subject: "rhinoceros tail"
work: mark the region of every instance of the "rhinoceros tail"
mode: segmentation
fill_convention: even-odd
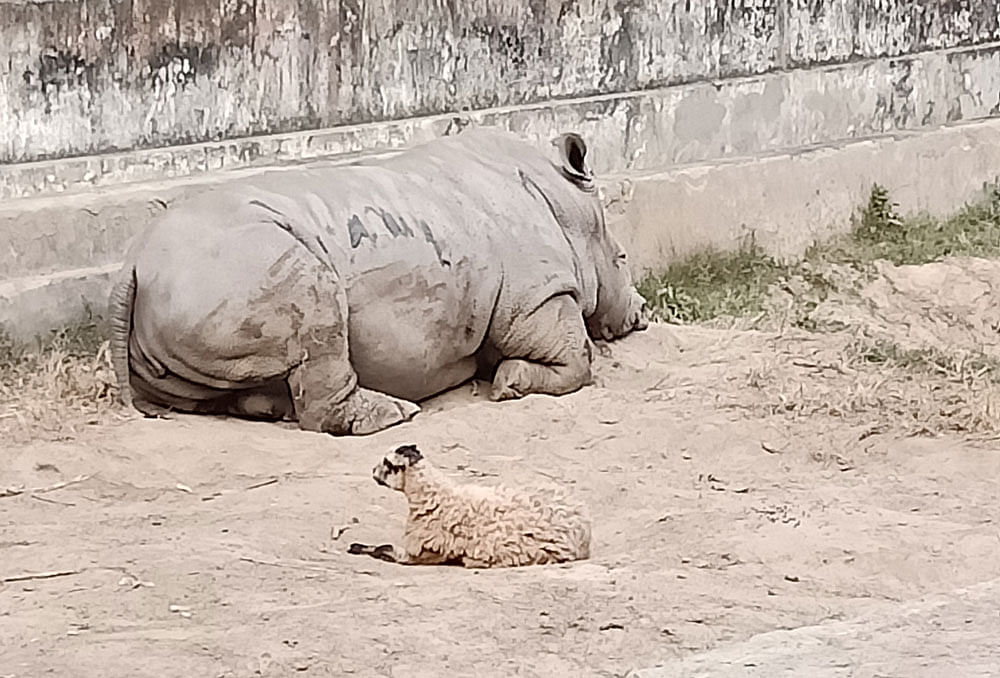
[[[136,278],[134,265],[130,265],[120,276],[114,285],[110,295],[109,312],[111,329],[110,346],[112,362],[119,389],[119,398],[126,407],[133,407],[129,376],[129,343],[132,327],[133,308],[136,289]]]

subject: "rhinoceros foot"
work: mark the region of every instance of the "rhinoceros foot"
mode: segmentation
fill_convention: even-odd
[[[357,388],[338,409],[338,417],[348,430],[344,431],[356,435],[368,435],[410,420],[420,411],[420,407],[414,403],[393,397],[383,393],[362,388]]]
[[[519,398],[531,391],[531,365],[525,361],[519,360],[508,360],[501,363],[494,378],[490,395],[491,400],[500,401],[515,399]]]
[[[531,394],[563,395],[577,390],[591,381],[591,350],[580,309],[574,298],[567,294],[560,294],[549,299],[531,313],[516,318],[501,340],[497,342],[497,349],[504,357],[497,367],[492,383],[491,398],[496,401],[515,399]]]
[[[498,401],[516,399],[532,393],[555,395],[563,395],[577,390],[591,381],[591,374],[588,363],[582,360],[565,365],[548,365],[525,360],[512,359],[501,362],[494,378],[491,391],[491,400]]]

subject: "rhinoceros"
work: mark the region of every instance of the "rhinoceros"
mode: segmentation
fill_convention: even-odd
[[[297,421],[300,429],[343,435],[372,433],[411,419],[420,409],[416,403],[478,376],[492,380],[491,398],[501,401],[534,393],[562,395],[591,383],[592,339],[612,340],[648,326],[645,303],[634,287],[623,250],[608,231],[581,136],[567,132],[549,144],[530,144],[496,128],[471,128],[381,160],[337,167],[289,169],[237,181],[170,206],[141,232],[130,247],[111,293],[112,355],[122,402],[152,417],[175,411]]]

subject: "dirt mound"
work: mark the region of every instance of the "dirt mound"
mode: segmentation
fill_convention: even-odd
[[[896,266],[886,261],[875,262],[875,277],[858,290],[837,293],[816,307],[812,313],[813,320],[823,325],[855,328],[874,340],[895,345],[906,351],[931,351],[942,354],[984,355],[1000,361],[1000,261],[975,258],[953,258],[928,264]]]
[[[872,420],[880,431],[902,429],[911,434],[934,434],[947,431],[980,437],[1000,435],[1000,310],[994,290],[1000,292],[1000,262],[975,258],[954,258],[928,264],[897,266],[882,260],[869,267],[823,263],[803,266],[800,272],[772,288],[767,319],[756,324],[775,335],[776,356],[761,363],[748,377],[748,384],[756,390],[740,403],[746,408],[797,416],[832,415],[848,421]]]

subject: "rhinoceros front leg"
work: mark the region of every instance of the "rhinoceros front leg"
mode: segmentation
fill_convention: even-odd
[[[409,420],[421,409],[416,404],[358,386],[356,374],[349,360],[347,332],[347,306],[345,296],[341,293],[336,295],[336,304],[318,294],[310,295],[319,302],[308,316],[311,320],[299,329],[298,338],[302,353],[301,362],[289,373],[288,382],[297,419],[301,429],[341,435],[368,435]]]
[[[532,313],[515,319],[504,337],[495,343],[503,358],[497,368],[493,381],[491,396],[495,401],[517,398],[533,393],[559,395],[573,392],[591,381],[591,356],[589,342],[580,308],[569,294],[561,294],[550,299]]]

